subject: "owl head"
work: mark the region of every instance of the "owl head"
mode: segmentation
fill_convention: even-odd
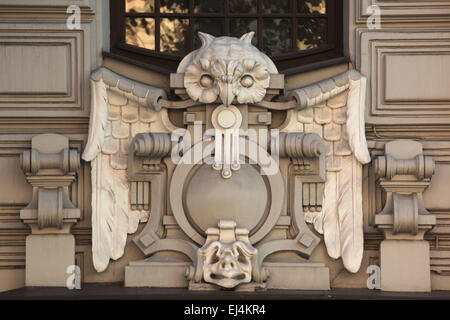
[[[177,73],[184,73],[184,86],[192,100],[204,103],[214,103],[219,98],[224,105],[230,106],[236,98],[239,104],[257,103],[263,100],[270,83],[270,75],[279,73],[272,60],[251,44],[254,32],[247,33],[240,38],[226,37],[215,37],[208,34],[199,32],[199,36],[202,42],[201,48],[191,53],[183,59],[178,68]]]

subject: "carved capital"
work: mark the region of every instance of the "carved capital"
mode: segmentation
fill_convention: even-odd
[[[25,151],[21,154],[20,160],[21,166],[24,171],[27,180],[33,187],[33,194],[32,199],[28,206],[20,211],[20,215],[22,220],[31,226],[33,233],[62,233],[69,232],[71,225],[77,222],[80,216],[80,210],[70,201],[68,188],[76,180],[76,173],[80,166],[80,154],[75,150],[69,150],[69,141],[65,136],[54,134],[44,134],[32,138],[32,149]]]
[[[385,156],[381,156],[376,159],[374,164],[377,177],[381,186],[386,192],[386,202],[384,208],[375,218],[375,223],[377,227],[383,230],[388,237],[402,237],[402,235],[410,235],[420,237],[436,223],[436,218],[426,210],[423,204],[423,192],[429,186],[435,167],[432,157],[423,155],[422,145],[418,142],[407,140],[396,140],[386,144],[385,149]]]

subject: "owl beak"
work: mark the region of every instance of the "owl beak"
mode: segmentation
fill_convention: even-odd
[[[233,92],[233,85],[231,82],[227,81],[221,81],[219,87],[220,85],[220,98],[223,104],[227,106],[230,106],[235,98],[235,96]]]

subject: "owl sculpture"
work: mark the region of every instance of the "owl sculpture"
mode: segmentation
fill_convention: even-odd
[[[240,38],[216,37],[203,33],[198,33],[203,45],[185,57],[179,65],[177,74],[182,76],[182,88],[186,93],[184,101],[169,101],[166,90],[134,81],[102,68],[93,73],[91,81],[92,95],[89,135],[83,159],[92,163],[92,232],[93,262],[96,270],[100,272],[106,269],[111,259],[117,260],[123,255],[128,234],[135,233],[140,222],[151,221],[153,213],[146,198],[152,192],[146,183],[127,181],[127,170],[130,165],[129,151],[134,137],[142,133],[170,133],[177,129],[171,122],[168,115],[168,109],[196,105],[214,104],[218,125],[214,127],[227,139],[227,134],[238,135],[241,122],[239,105],[258,105],[270,113],[270,109],[287,111],[287,119],[279,131],[286,133],[298,132],[316,134],[326,147],[326,168],[323,192],[311,184],[303,184],[303,199],[311,199],[301,205],[302,220],[311,223],[319,233],[323,234],[330,258],[343,258],[344,265],[350,272],[358,272],[361,263],[363,251],[362,192],[362,164],[370,162],[364,131],[364,115],[366,79],[355,71],[349,71],[319,83],[287,92],[281,102],[273,102],[266,98],[268,91],[271,87],[271,76],[280,74],[271,59],[251,44],[254,33],[250,32]],[[316,247],[320,239],[314,236],[294,240],[288,239],[290,248],[302,242]],[[146,238],[144,242],[160,241],[154,235]],[[223,178],[231,178],[229,172],[224,168],[222,174]]]
[[[185,57],[178,67],[177,73],[185,73],[184,85],[188,94],[192,100],[204,103],[213,103],[220,97],[221,102],[226,106],[230,106],[235,98],[239,104],[256,103],[262,101],[270,84],[270,74],[278,74],[277,69],[272,61],[264,54],[251,44],[254,32],[247,33],[239,39],[228,37],[220,37],[216,38],[208,34],[199,32],[199,36],[202,42],[202,47]]]

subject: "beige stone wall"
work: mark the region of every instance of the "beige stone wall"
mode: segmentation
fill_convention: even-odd
[[[66,135],[70,140],[70,147],[82,152],[85,146],[89,117],[89,78],[91,71],[101,65],[102,37],[102,23],[100,17],[102,13],[102,2],[91,0],[76,1],[81,9],[81,30],[68,30],[66,24],[67,16],[66,9],[74,1],[62,0],[56,1],[32,0],[6,1],[2,0],[0,6],[0,173],[0,291],[24,286],[25,269],[25,238],[30,232],[29,227],[21,222],[19,212],[31,199],[31,186],[27,184],[19,163],[20,154],[31,147],[31,138],[38,134],[51,132]],[[77,263],[84,264],[89,260],[90,228],[90,169],[88,164],[83,163],[76,182],[70,189],[72,201],[81,209],[81,220],[73,230],[76,241]]]
[[[424,194],[425,207],[437,217],[437,225],[424,236],[430,244],[431,256],[432,290],[450,290],[448,262],[450,258],[448,221],[450,216],[450,204],[447,192],[450,175],[449,157],[450,137],[450,79],[448,69],[450,65],[448,46],[450,27],[450,1],[410,1],[350,0],[350,35],[349,39],[351,59],[357,69],[369,79],[370,91],[366,112],[366,131],[372,156],[380,155],[383,151],[385,143],[394,139],[405,138],[415,139],[424,145],[424,154],[433,157],[436,162],[436,172],[432,179],[430,188]],[[376,184],[371,168],[367,167],[365,173],[364,211],[365,217],[365,247],[367,259],[378,264],[378,249],[383,236],[373,228],[373,219],[375,214],[381,211],[384,198],[382,191]],[[372,5],[378,5],[381,10],[381,28],[370,30],[365,23],[370,17],[366,9]]]

